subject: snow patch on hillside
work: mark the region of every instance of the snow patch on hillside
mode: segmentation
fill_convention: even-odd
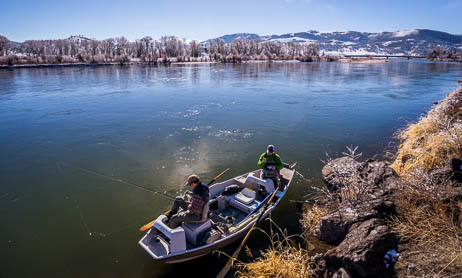
[[[384,47],[385,46],[388,46],[393,43],[398,42],[396,41],[387,41],[382,43]]]
[[[419,31],[414,29],[413,30],[409,30],[394,32],[392,36],[393,37],[397,38],[400,37],[404,37],[406,36],[418,34]]]
[[[308,43],[315,43],[319,41],[315,40],[312,40],[304,38],[298,37],[292,37],[288,38],[280,38],[272,39],[269,41],[274,41],[284,43],[291,42]]]
[[[343,43],[344,45],[349,46],[353,45],[357,45],[357,43],[348,41],[347,41]]]

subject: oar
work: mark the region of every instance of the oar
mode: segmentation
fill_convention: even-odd
[[[227,168],[218,175],[207,184],[207,186],[209,186],[213,183],[228,171],[231,169],[229,168]],[[140,231],[145,231],[151,228],[155,222],[156,219],[155,219],[150,222],[146,224],[140,228]],[[171,211],[169,210],[162,214],[166,215]]]
[[[229,271],[232,266],[235,259],[237,257],[252,231],[256,225],[260,220],[264,214],[268,206],[272,201],[278,191],[278,189],[276,189],[271,196],[265,205],[261,213],[257,219],[253,224],[241,243],[238,248],[233,254],[226,264],[216,277],[219,278],[224,278]]]

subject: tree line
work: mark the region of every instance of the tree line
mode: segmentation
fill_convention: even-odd
[[[189,41],[172,36],[168,36],[155,40],[147,36],[132,42],[123,37],[102,40],[90,39],[80,36],[73,36],[67,39],[47,40],[28,40],[21,43],[10,42],[5,36],[0,36],[0,65],[49,64],[71,64],[75,63],[96,64],[118,63],[123,64],[134,62],[152,64],[178,62],[214,62],[237,63],[252,60],[260,60],[264,61],[279,60],[320,61],[335,61],[337,57],[327,56],[321,53],[319,44],[315,43],[307,44],[291,42],[286,43],[269,41],[237,39],[228,44],[222,39],[215,39],[207,43],[201,43],[196,40]]]
[[[438,46],[433,49],[430,50],[427,55],[427,59],[432,60],[454,61],[462,62],[462,48],[459,48],[459,50],[454,50],[446,49],[442,46]]]

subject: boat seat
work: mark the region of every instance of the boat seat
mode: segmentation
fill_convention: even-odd
[[[162,214],[156,220],[154,224],[154,228],[155,228],[164,235],[170,240],[170,244],[169,253],[174,253],[174,252],[186,250],[186,246],[185,231],[181,226],[173,229],[168,226],[165,224],[167,216]]]
[[[197,245],[197,238],[200,233],[206,230],[211,228],[211,223],[208,217],[209,206],[208,204],[204,206],[201,219],[197,221],[193,221],[183,222],[182,226],[185,232],[186,238],[189,242],[195,245]]]
[[[235,199],[247,205],[248,205],[254,201],[256,196],[256,192],[253,190],[248,188],[244,188],[243,190],[236,194]]]
[[[264,180],[259,178],[252,175],[250,175],[247,177],[247,181],[261,185],[265,187],[265,189],[268,193],[272,193],[275,189],[274,183],[273,180],[268,178],[269,179]]]

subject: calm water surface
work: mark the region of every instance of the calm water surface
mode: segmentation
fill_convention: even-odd
[[[232,168],[224,178],[229,178],[255,168],[257,159],[269,143],[275,144],[284,162],[299,162],[299,171],[306,179],[298,175],[289,194],[273,216],[277,223],[293,232],[297,232],[299,214],[291,200],[299,200],[310,191],[311,186],[319,183],[321,163],[326,151],[332,156],[341,155],[347,145],[358,145],[366,158],[388,149],[394,132],[429,109],[433,101],[440,100],[457,85],[456,80],[462,78],[462,64],[397,61],[383,64],[318,63],[172,66],[168,67],[85,67],[0,70],[0,277],[163,277],[202,272],[213,278],[221,261],[212,256],[174,266],[156,263],[136,244],[142,235],[137,229],[170,206],[170,201],[162,197],[114,180],[119,179],[171,194],[177,192],[188,175],[195,172],[206,182],[227,167]],[[106,177],[72,167],[76,165],[108,176]],[[257,233],[250,240],[265,239]]]

